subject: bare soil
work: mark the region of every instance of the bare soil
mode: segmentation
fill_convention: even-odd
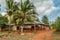
[[[32,40],[53,40],[52,35],[54,31],[55,30],[50,30],[48,31],[42,31],[34,37],[33,38]]]

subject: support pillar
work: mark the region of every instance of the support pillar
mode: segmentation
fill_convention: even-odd
[[[36,28],[34,23],[34,32],[36,32]]]

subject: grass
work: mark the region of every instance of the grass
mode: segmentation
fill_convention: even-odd
[[[54,34],[60,34],[60,32],[54,32]]]
[[[60,40],[60,37],[57,35],[60,34],[60,32],[54,32],[53,35],[53,40]]]
[[[4,34],[5,33],[0,32],[0,36],[1,38]]]
[[[29,35],[26,34],[26,35],[14,34],[13,36],[11,33],[10,37],[8,36],[10,40],[30,40],[34,35],[33,34]]]
[[[1,32],[0,33],[0,37],[1,39],[0,40],[3,39],[1,40],[30,40],[37,34],[34,33],[22,35],[20,34],[15,34],[11,33],[7,36],[3,36],[6,34]],[[5,38],[6,39],[4,39],[4,38]]]

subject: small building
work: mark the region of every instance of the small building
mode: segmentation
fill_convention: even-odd
[[[23,29],[25,31],[29,31],[40,30],[49,30],[50,29],[49,25],[40,23],[25,23]],[[11,27],[10,27],[12,31],[18,31],[16,30],[22,29],[18,26],[13,25],[15,24],[11,24]],[[10,28],[8,27],[6,28],[4,29],[7,30]]]
[[[50,29],[49,25],[40,23],[25,23],[23,29],[25,31],[29,31],[40,30],[49,30]],[[13,26],[13,30],[19,30],[19,27],[18,26],[16,27],[17,26]]]

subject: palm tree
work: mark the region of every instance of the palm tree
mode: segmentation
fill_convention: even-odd
[[[13,13],[13,8],[12,10],[13,6],[13,0],[6,0],[7,7],[7,11],[8,19],[9,28],[9,32],[10,32],[10,28],[11,22],[11,17]]]
[[[12,0],[6,0],[7,8],[7,12],[8,18],[9,30],[10,33],[10,25],[14,22],[14,18],[13,20],[15,12],[18,8],[17,4],[18,6],[18,4]]]
[[[21,25],[21,33],[23,33],[23,29],[25,21],[28,21],[33,22],[35,18],[33,17],[36,17],[32,15],[35,15],[34,11],[35,13],[34,8],[35,8],[33,4],[29,2],[31,1],[27,0],[23,2],[22,1],[22,0],[21,1],[21,5],[19,10],[18,11],[18,12],[20,16],[18,19],[18,23],[20,19],[20,25],[21,23],[20,27]]]
[[[12,23],[12,22],[16,24],[14,25],[20,25],[21,27],[21,32],[23,32],[23,27],[25,22],[34,22],[35,21],[35,17],[37,16],[34,16],[38,13],[35,12],[35,8],[33,4],[29,2],[31,1],[27,0],[23,2],[22,1],[22,0],[21,1],[21,5],[19,6],[18,7],[19,3],[13,2],[13,0],[6,0],[7,6],[7,13],[8,17],[9,29],[10,32],[10,26]]]

